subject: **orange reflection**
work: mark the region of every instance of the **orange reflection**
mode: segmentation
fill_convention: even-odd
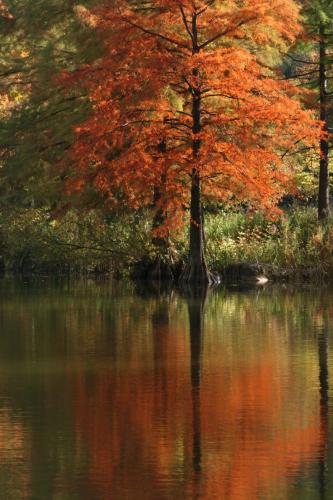
[[[87,449],[89,456],[89,479],[101,498],[133,498],[133,491],[136,498],[193,498],[249,500],[259,498],[269,498],[273,490],[282,498],[287,496],[289,477],[297,474],[299,467],[317,458],[324,437],[321,431],[318,391],[304,389],[304,374],[288,361],[292,345],[281,335],[276,322],[271,322],[269,335],[265,335],[265,326],[259,320],[251,327],[262,328],[259,341],[257,335],[246,339],[247,351],[241,343],[245,341],[217,334],[217,325],[213,323],[204,329],[202,325],[202,308],[196,311],[190,307],[191,320],[189,329],[184,327],[184,321],[171,325],[169,316],[158,310],[152,314],[151,333],[144,338],[144,363],[140,363],[134,352],[138,345],[129,343],[123,365],[85,376],[80,373],[76,375],[76,426],[78,449]],[[308,386],[315,386],[318,372],[314,370],[307,375],[311,379]]]
[[[297,405],[297,382],[291,373],[289,382],[290,392],[286,389],[286,379],[282,388],[281,383],[283,379],[276,353],[273,349],[263,353],[258,363],[250,363],[245,368],[233,366],[229,372],[208,373],[202,385],[202,433],[210,443],[206,467],[209,472],[204,478],[204,493],[206,498],[224,498],[241,500],[264,497],[269,498],[269,493],[277,490],[282,499],[285,478],[294,475],[301,464],[307,462],[316,455],[320,441],[320,421],[318,413],[312,414],[312,410],[318,402],[316,397],[306,403],[313,405],[308,415],[304,415]]]
[[[30,483],[31,479],[28,464],[29,462],[30,448],[27,441],[27,431],[20,418],[14,416],[10,408],[5,406],[0,409],[0,451],[1,495],[5,498],[14,498],[9,495],[14,494],[18,498],[28,498],[30,494]]]

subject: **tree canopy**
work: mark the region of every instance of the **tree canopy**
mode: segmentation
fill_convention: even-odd
[[[205,261],[204,209],[221,204],[225,207],[241,205],[251,212],[259,209],[274,214],[283,195],[294,192],[292,155],[309,149],[328,148],[328,129],[322,115],[309,108],[309,93],[302,89],[303,76],[314,75],[316,61],[310,53],[309,44],[318,42],[318,25],[327,27],[327,40],[331,23],[330,2],[302,2],[301,6],[292,0],[199,1],[183,0],[126,0],[69,2],[61,0],[25,2],[10,0],[1,6],[4,23],[1,61],[2,115],[1,140],[3,165],[0,181],[4,199],[27,204],[48,204],[53,211],[79,197],[85,205],[92,203],[109,211],[119,206],[137,210],[146,207],[155,211],[154,234],[164,238],[189,221],[189,263],[186,273],[188,280],[209,281],[209,273]],[[303,65],[310,65],[309,75],[286,74],[286,60],[290,60],[291,72]],[[65,188],[68,198],[59,204],[60,193]],[[298,41],[296,52],[286,53]],[[329,50],[325,56],[325,64],[329,66]]]

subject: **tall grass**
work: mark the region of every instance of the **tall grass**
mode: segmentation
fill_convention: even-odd
[[[311,207],[300,207],[285,212],[277,221],[269,221],[259,214],[249,217],[241,212],[222,212],[217,215],[211,215],[206,218],[207,252],[210,265],[215,268],[219,269],[228,265],[241,262],[252,262],[270,265],[274,269],[278,271],[283,268],[294,269],[303,267],[314,268],[323,271],[333,268],[333,222],[332,218],[323,224],[318,224],[316,208]]]

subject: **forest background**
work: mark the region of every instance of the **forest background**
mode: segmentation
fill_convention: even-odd
[[[333,2],[325,0],[295,2],[291,0],[229,1],[126,1],[10,0],[0,2],[0,137],[1,159],[0,182],[0,267],[10,271],[48,273],[111,273],[115,275],[166,276],[185,275],[185,280],[211,280],[211,269],[224,274],[231,264],[252,263],[264,266],[266,273],[278,278],[299,275],[309,278],[333,273],[333,232],[330,211],[330,183],[329,160],[332,120]],[[196,105],[206,99],[198,122]],[[196,187],[201,197],[196,208],[193,202]]]

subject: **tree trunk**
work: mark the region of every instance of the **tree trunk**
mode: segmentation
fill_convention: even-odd
[[[182,278],[184,281],[195,284],[209,284],[212,282],[205,258],[205,244],[203,220],[202,216],[201,185],[200,172],[198,166],[201,142],[200,138],[195,136],[200,134],[202,128],[201,121],[201,91],[199,86],[194,83],[191,87],[192,105],[192,129],[193,137],[192,144],[193,166],[191,177],[191,192],[190,215],[190,229],[189,260],[188,265]],[[197,16],[195,13],[192,18],[192,41],[193,45],[192,52],[194,54],[200,52],[197,35]],[[194,68],[192,73],[194,78],[199,76],[198,69]]]
[[[204,230],[202,215],[201,196],[201,188],[200,177],[196,169],[193,169],[191,179],[191,188],[190,227],[189,263],[187,281],[197,283],[209,283],[211,281],[205,257]]]
[[[328,166],[329,158],[329,148],[328,141],[325,137],[320,140],[320,162],[319,181],[318,204],[318,219],[322,220],[327,218],[329,214],[329,164]],[[327,114],[327,87],[326,64],[326,50],[325,29],[322,22],[320,25],[320,50],[319,73],[320,97],[320,119],[323,123],[323,128],[324,132],[328,133]]]

